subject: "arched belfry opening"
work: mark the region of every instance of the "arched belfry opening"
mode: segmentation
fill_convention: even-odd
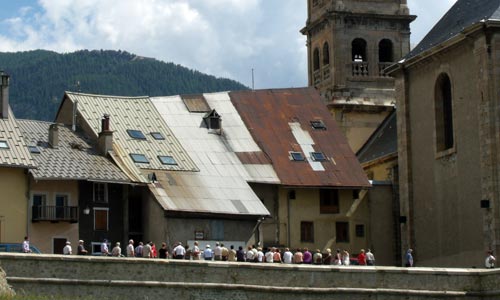
[[[357,62],[366,62],[367,60],[367,51],[366,53],[367,44],[365,40],[360,38],[357,38],[353,40],[351,49],[352,55],[352,61]]]
[[[319,49],[317,48],[315,48],[313,54],[313,70],[315,71],[319,70],[320,66],[320,56]]]
[[[393,62],[394,60],[393,49],[393,45],[391,40],[387,39],[384,39],[379,42],[379,48],[378,46],[379,52],[379,62]]]
[[[329,46],[328,42],[325,42],[323,46],[323,65],[329,65],[330,63],[330,55]]]

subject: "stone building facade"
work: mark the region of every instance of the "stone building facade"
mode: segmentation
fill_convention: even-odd
[[[435,26],[412,52],[398,64],[391,67],[390,71],[396,78],[401,214],[407,217],[407,222],[402,225],[403,248],[413,247],[417,266],[483,266],[486,249],[500,251],[500,181],[499,164],[500,134],[499,86],[500,66],[500,32],[499,27],[500,1],[467,1],[459,0]]]
[[[382,71],[410,51],[410,33],[409,24],[416,18],[410,14],[405,0],[308,0],[308,18],[305,27],[300,31],[307,36],[308,58],[308,84],[317,88],[321,93],[332,114],[346,135],[352,149],[356,152],[390,112],[395,105],[394,80]]]

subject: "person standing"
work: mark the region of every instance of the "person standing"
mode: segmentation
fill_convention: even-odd
[[[116,242],[115,246],[112,250],[111,255],[115,257],[121,257],[121,251],[120,242]]]
[[[323,256],[320,250],[321,249],[316,249],[316,250],[313,256],[313,263],[319,265],[323,264]]]
[[[193,250],[192,252],[193,256],[193,260],[200,260],[201,252],[199,248],[199,244],[197,240],[196,242],[195,240]]]
[[[304,248],[303,257],[303,263],[306,264],[311,264],[312,262],[312,253],[307,249],[309,248]]]
[[[302,253],[300,248],[298,248],[293,256],[293,263],[296,264],[302,264],[303,262],[303,253]]]
[[[216,242],[215,247],[213,253],[214,251],[214,260],[219,261],[223,260],[222,259],[222,249],[219,242]]]
[[[487,256],[485,260],[485,267],[488,268],[494,268],[495,266],[496,259],[493,254],[493,252],[494,251],[491,250],[487,251]]]
[[[162,242],[162,245],[160,249],[159,250],[159,258],[162,259],[167,259],[168,255],[168,253],[167,246],[165,242]]]
[[[372,266],[376,265],[375,264],[375,259],[374,255],[371,251],[371,249],[367,249],[369,250],[366,253],[366,259],[367,265]]]
[[[143,246],[142,251],[142,257],[145,258],[152,258],[152,248],[151,246],[152,242],[150,241]]]
[[[226,248],[222,242],[221,245],[221,249],[222,247],[221,251],[222,261],[228,261],[229,251],[227,248],[227,246]]]
[[[254,252],[252,251],[252,247],[250,246],[247,247],[246,257],[246,261],[249,262],[254,262]]]
[[[407,250],[405,258],[405,266],[408,267],[413,267],[414,263],[413,255],[412,254],[413,250],[411,248]]]
[[[347,266],[350,265],[350,256],[348,251],[344,249],[342,255],[342,264]]]
[[[337,248],[334,260],[334,265],[342,265],[342,256],[341,251],[342,250],[338,249]]]
[[[72,254],[72,250],[71,243],[70,241],[66,241],[66,244],[64,248],[63,249],[63,255],[70,255]]]
[[[286,264],[292,264],[293,256],[292,252],[288,249],[290,248],[285,248],[285,250],[283,254],[283,262]]]
[[[108,242],[105,238],[101,244],[101,254],[104,256],[108,256],[109,254],[109,249],[107,243]]]
[[[276,249],[272,248],[269,248],[271,249],[267,249],[269,250],[265,252],[265,262],[268,263],[273,263],[274,261],[274,250]]]
[[[264,254],[261,247],[258,247],[257,250],[257,262],[262,263],[264,259]]]
[[[244,251],[242,246],[239,246],[238,251],[236,253],[236,260],[239,262],[245,262],[245,251]]]
[[[323,264],[327,265],[331,265],[333,261],[334,258],[331,252],[331,249],[327,247],[325,255],[323,257]]]
[[[211,248],[210,249],[210,245],[207,244],[205,250],[203,252],[203,256],[205,260],[212,260],[213,256],[213,252]]]
[[[138,246],[135,248],[134,253],[135,251],[135,256],[138,257],[143,257],[143,251],[144,245],[143,247],[143,242],[139,242]]]
[[[357,258],[358,260],[358,265],[364,265],[362,266],[366,265],[366,257],[365,250],[363,249],[361,249],[359,254]]]
[[[134,242],[132,239],[130,239],[128,244],[126,250],[127,257],[135,257],[135,253]]]
[[[181,242],[178,242],[178,245],[172,250],[174,259],[184,259],[184,257],[186,253],[186,251]]]
[[[237,261],[236,254],[237,256],[237,253],[235,249],[234,250],[234,245],[231,245],[230,248],[228,257],[228,261],[235,262],[233,261]]]
[[[31,253],[30,245],[29,244],[29,239],[27,235],[26,237],[25,235],[24,240],[22,244],[22,252],[25,253]]]
[[[79,244],[77,248],[77,255],[85,255],[89,252],[85,249],[84,245],[84,241],[83,240],[79,240]]]

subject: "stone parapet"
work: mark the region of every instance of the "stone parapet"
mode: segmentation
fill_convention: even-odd
[[[153,259],[43,255],[26,255],[25,254],[0,254],[0,265],[7,274],[7,279],[17,293],[33,295],[57,295],[67,297],[95,297],[101,299],[113,299],[133,296],[137,299],[152,298],[167,294],[178,299],[217,299],[229,297],[236,299],[305,299],[373,299],[498,299],[500,295],[500,270],[424,268],[370,267],[358,267],[269,264],[166,260]]]

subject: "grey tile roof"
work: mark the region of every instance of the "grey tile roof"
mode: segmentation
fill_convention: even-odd
[[[421,41],[405,58],[410,58],[434,47],[445,41],[454,37],[466,28],[483,20],[500,20],[500,0],[458,0]]]
[[[23,135],[12,112],[9,107],[9,114],[7,119],[0,118],[0,141],[6,142],[9,148],[5,149],[0,149],[0,167],[11,167],[30,168],[34,168],[36,164],[29,151],[23,138]]]
[[[366,142],[358,151],[356,155],[361,163],[365,163],[371,161],[390,155],[397,154],[397,125],[396,110],[390,113],[382,123],[375,131]]]
[[[59,143],[57,148],[50,147],[48,143],[48,137],[49,127],[52,123],[40,121],[28,120],[18,120],[20,129],[23,133],[26,144],[30,146],[37,146],[41,153],[32,153],[32,156],[36,161],[38,168],[30,171],[35,179],[40,180],[82,180],[112,182],[129,182],[127,176],[115,165],[108,159],[103,156],[99,155],[89,142],[82,136],[74,132],[68,127],[59,124]]]
[[[200,171],[174,135],[148,97],[127,97],[85,94],[66,92],[65,102],[69,99],[74,103],[78,100],[78,112],[92,130],[96,137],[101,129],[101,119],[105,113],[110,115],[110,128],[113,132],[113,150],[112,157],[127,173],[133,175],[135,181],[148,182],[147,175],[152,170],[191,171]],[[146,156],[148,163],[135,163],[129,154],[141,154]],[[146,139],[135,139],[128,134],[126,130],[139,130],[145,135]],[[177,164],[173,165],[164,165],[157,156],[172,156]],[[158,140],[153,138],[151,132],[159,132],[165,138]]]

